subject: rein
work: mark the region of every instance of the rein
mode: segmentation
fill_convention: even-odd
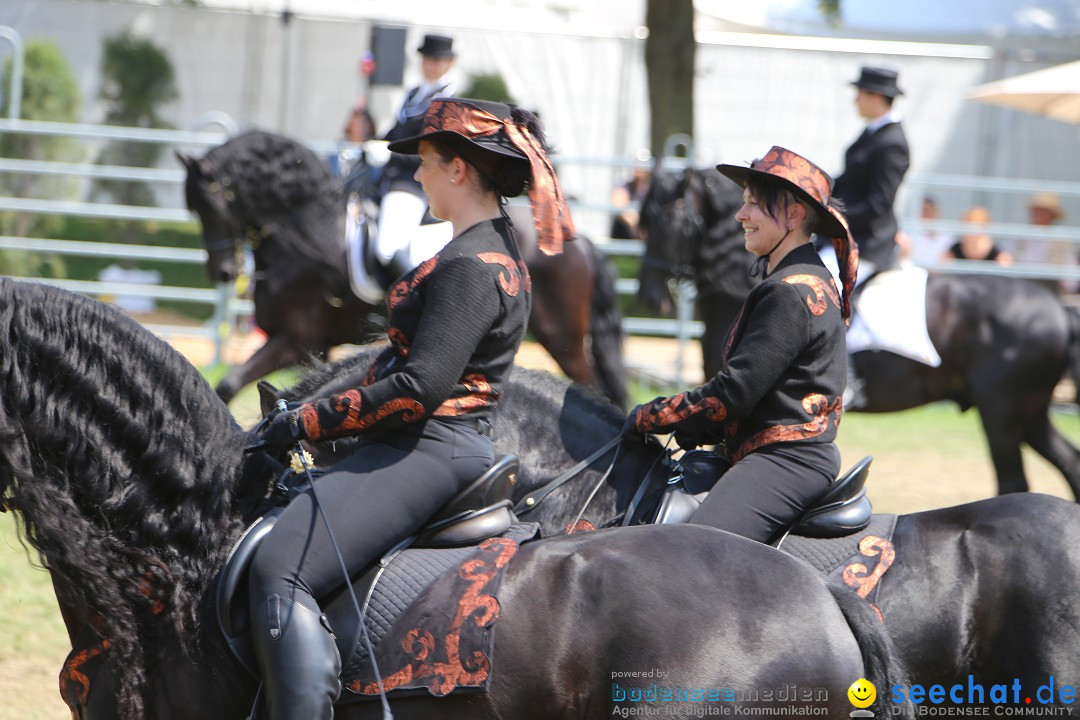
[[[550,481],[535,491],[530,493],[514,506],[513,512],[520,517],[533,510],[550,494],[578,475],[593,463],[613,448],[617,447],[622,438],[620,433],[584,459]]]

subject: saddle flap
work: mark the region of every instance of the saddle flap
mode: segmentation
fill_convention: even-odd
[[[520,465],[518,457],[514,455],[503,455],[489,469],[450,500],[432,519],[432,525],[452,517],[460,516],[466,511],[473,511],[494,505],[504,500],[511,500]]]
[[[215,596],[215,604],[218,624],[223,636],[235,655],[249,672],[258,678],[258,670],[250,640],[250,626],[247,596],[247,571],[261,542],[270,532],[284,508],[277,507],[270,510],[251,524],[230,553],[218,578]]]

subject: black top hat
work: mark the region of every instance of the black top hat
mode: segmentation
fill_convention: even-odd
[[[862,89],[889,97],[894,97],[905,94],[897,86],[898,72],[887,68],[863,66],[861,70],[860,77],[851,84]]]
[[[440,58],[452,58],[456,55],[452,49],[453,38],[447,36],[428,34],[424,36],[422,45],[416,50],[423,55]]]

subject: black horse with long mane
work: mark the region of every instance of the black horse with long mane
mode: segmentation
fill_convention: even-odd
[[[877,587],[877,606],[914,683],[948,686],[967,682],[968,674],[986,685],[1019,681],[1028,693],[1054,679],[1080,677],[1080,604],[1075,601],[1080,578],[1080,506],[1059,498],[1024,492],[951,507],[897,516],[891,540],[892,563],[862,568],[862,586]],[[539,495],[538,490],[570,470],[620,434],[625,415],[543,371],[514,368],[496,420],[496,450],[518,455],[522,463],[514,500]],[[628,455],[624,446],[608,474],[614,451],[609,451],[545,498],[522,518],[540,522],[546,536],[564,532],[589,502],[582,519],[600,528],[625,511],[641,477],[657,458],[657,449],[640,448]],[[282,395],[291,399],[308,399],[342,391],[361,380],[375,350],[368,351],[312,373]],[[816,552],[822,556],[836,551],[827,540]],[[350,441],[338,442],[332,452],[347,453]],[[333,457],[330,447],[322,446],[325,463]]]
[[[936,368],[888,351],[868,350],[853,353],[854,369],[864,384],[865,402],[857,412],[894,412],[942,400],[955,401],[964,411],[974,406],[979,412],[996,472],[999,493],[1027,491],[1020,446],[1025,442],[1061,472],[1076,498],[1080,499],[1080,452],[1053,425],[1049,416],[1053,390],[1068,369],[1080,379],[1080,316],[1066,309],[1051,292],[1031,282],[1009,277],[985,275],[931,275],[926,282],[927,332],[942,361]],[[733,292],[711,296],[712,314],[705,317],[706,378],[720,370],[721,349],[727,330],[749,290],[746,268],[751,257],[742,246],[742,229],[732,216],[741,203],[741,189],[715,171],[690,169],[679,176],[656,177],[643,204],[642,225],[647,228],[647,244],[640,276],[640,298],[653,307],[666,292],[667,280],[684,272],[729,278]]]
[[[199,159],[178,155],[187,170],[185,193],[188,207],[201,218],[208,256],[207,271],[214,282],[233,282],[239,273],[238,250],[247,243],[255,260],[254,299],[256,324],[267,333],[266,343],[244,364],[231,370],[218,385],[218,394],[228,402],[241,387],[276,369],[301,362],[311,355],[322,358],[333,345],[368,342],[377,332],[363,320],[383,310],[357,299],[350,286],[345,245],[346,181],[333,178],[326,164],[307,148],[290,138],[263,131],[248,131],[229,140]],[[622,352],[623,331],[612,272],[604,255],[583,235],[566,245],[561,256],[550,257],[539,251],[528,208],[511,207],[520,249],[532,279],[533,301],[529,330],[571,380],[595,386],[616,404],[626,405],[626,375]]]
[[[215,631],[209,595],[228,552],[274,481],[277,464],[261,452],[243,453],[255,438],[241,429],[199,373],[170,347],[117,310],[61,289],[0,279],[0,319],[8,330],[0,340],[0,498],[20,518],[26,538],[49,569],[71,641],[83,648],[66,666],[67,701],[80,719],[247,718],[256,687]],[[703,527],[626,528],[525,543],[509,563],[499,595],[497,651],[487,692],[436,698],[426,694],[393,699],[397,718],[608,718],[618,706],[611,683],[616,674],[662,670],[667,683],[680,688],[815,688],[822,713],[837,716],[850,710],[845,691],[854,678],[865,677],[882,688],[905,677],[891,653],[891,642],[871,612],[846,592],[832,590],[809,568],[769,548]],[[340,705],[338,718],[382,717],[378,702]],[[656,714],[671,703],[644,696],[632,706]],[[884,692],[873,708],[885,712]]]

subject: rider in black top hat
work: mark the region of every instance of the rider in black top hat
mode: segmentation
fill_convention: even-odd
[[[541,250],[555,255],[574,232],[569,212],[553,170],[538,121],[528,112],[498,103],[444,98],[432,101],[417,135],[391,144],[394,151],[419,156],[421,163],[416,175],[430,201],[433,214],[452,223],[454,238],[436,255],[401,277],[388,293],[388,348],[376,358],[360,387],[296,407],[274,417],[262,436],[270,448],[287,448],[302,440],[313,442],[358,435],[362,441],[355,453],[315,480],[320,502],[352,575],[421,528],[426,521],[495,461],[490,421],[529,317],[530,281],[501,200],[528,191]],[[270,720],[323,720],[332,717],[332,704],[339,692],[339,659],[332,639],[322,628],[317,598],[325,597],[343,583],[339,559],[309,491],[292,499],[253,559],[249,583],[254,645],[265,683]]]
[[[381,183],[382,198],[375,247],[375,256],[381,264],[390,268],[388,278],[393,279],[413,265],[412,258],[426,259],[451,237],[448,229],[441,235],[435,234],[431,241],[434,245],[429,251],[397,254],[408,247],[425,216],[426,200],[419,184],[413,177],[420,164],[415,156],[394,152],[383,169]],[[420,134],[426,112],[433,99],[452,96],[456,92],[449,75],[456,56],[451,37],[435,34],[426,34],[417,50],[421,57],[422,82],[406,93],[397,114],[395,124],[383,138],[392,142]]]
[[[856,105],[859,113],[867,122],[866,129],[845,153],[845,171],[835,180],[834,197],[843,202],[851,233],[860,251],[860,283],[875,272],[893,267],[899,259],[899,250],[895,242],[898,226],[893,206],[899,185],[910,165],[909,148],[899,115],[892,107],[894,99],[903,93],[898,86],[898,73],[892,69],[877,67],[863,67],[857,80],[850,83],[857,88]]]

